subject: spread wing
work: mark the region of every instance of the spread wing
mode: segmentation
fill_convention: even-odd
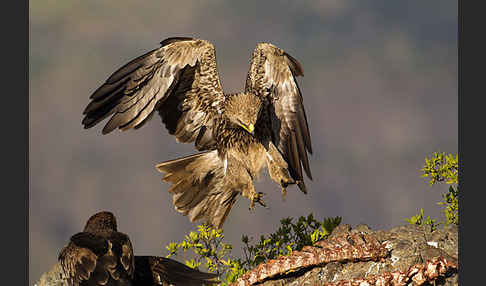
[[[271,126],[257,126],[257,128],[270,128],[272,132],[272,141],[281,153],[289,167],[289,172],[293,179],[297,181],[301,190],[305,192],[305,186],[303,182],[302,167],[303,167],[308,177],[312,179],[307,153],[312,154],[311,139],[301,93],[295,77],[299,76],[303,76],[303,71],[299,62],[284,51],[271,44],[265,43],[259,43],[254,51],[246,82],[245,91],[254,93],[267,98],[269,103],[267,109],[267,113],[269,117],[269,122],[260,123]]]
[[[205,40],[186,38],[169,38],[161,42],[161,47],[153,50],[131,61],[112,74],[91,96],[91,101],[83,112],[85,116],[82,122],[85,128],[90,128],[111,115],[111,117],[104,127],[102,133],[106,134],[117,128],[124,130],[141,127],[150,119],[154,112],[158,112],[170,134],[175,135],[179,142],[196,142],[196,147],[200,150],[210,149],[214,142],[212,132],[217,123],[217,118],[220,113],[224,98],[217,70],[214,46]]]
[[[134,271],[133,253],[131,247],[130,241],[116,237],[108,239],[86,232],[82,232],[72,236],[70,243],[59,253],[59,260],[64,272],[67,277],[68,286],[90,285],[94,286],[105,285],[111,280],[117,281],[119,285],[131,285],[130,281]]]
[[[161,257],[147,256],[135,256],[135,272],[134,285],[180,285],[195,286],[216,284],[219,282],[213,279],[217,277],[217,274],[206,273],[193,269],[181,263],[171,259]]]

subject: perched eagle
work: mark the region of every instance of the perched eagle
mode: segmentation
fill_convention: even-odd
[[[85,128],[90,128],[111,115],[101,133],[106,134],[117,128],[124,130],[142,127],[157,110],[170,135],[175,135],[178,142],[194,142],[197,150],[205,152],[157,164],[156,168],[165,174],[163,180],[172,183],[169,190],[173,195],[173,203],[176,210],[189,217],[191,221],[203,220],[220,229],[240,193],[250,199],[250,210],[256,202],[265,206],[261,192],[256,192],[252,182],[266,165],[272,179],[280,185],[283,196],[288,185],[296,183],[302,192],[307,193],[303,178],[302,167],[312,180],[307,153],[312,153],[310,134],[301,93],[295,77],[304,75],[299,62],[284,51],[269,43],[259,43],[253,53],[244,92],[233,94],[223,93],[216,66],[215,48],[210,42],[199,39],[176,37],[161,41],[161,46],[133,60],[116,71],[91,96],[91,101],[83,112],[85,116],[82,122]]]
[[[187,285],[192,286],[217,284],[219,282],[213,279],[218,275],[198,271],[176,261],[167,258],[151,256],[134,256],[132,247],[129,237],[125,234],[117,231],[116,217],[110,212],[100,212],[89,218],[83,231],[72,236],[68,245],[62,249],[59,255],[59,263],[55,265],[52,270],[43,275],[36,286],[99,286],[103,285],[110,286],[126,286]]]

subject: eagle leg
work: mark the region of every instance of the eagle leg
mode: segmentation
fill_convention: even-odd
[[[286,188],[290,185],[296,184],[299,182],[297,182],[291,178],[286,168],[281,167],[273,161],[269,161],[269,173],[271,178],[281,186],[281,189],[282,197],[285,197],[286,193]]]
[[[281,186],[281,194],[284,199],[286,195],[286,188],[290,185],[299,184],[299,181],[295,181],[290,175],[288,169],[288,165],[283,158],[274,145],[270,142],[267,152],[267,167],[269,171],[270,177],[277,183]]]

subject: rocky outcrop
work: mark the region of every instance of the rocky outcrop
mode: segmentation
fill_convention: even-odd
[[[336,228],[327,240],[318,243],[314,246],[305,248],[290,255],[271,260],[254,268],[239,279],[234,285],[264,285],[268,286],[285,285],[420,285],[432,284],[439,285],[458,285],[458,231],[457,226],[449,226],[433,232],[421,226],[411,225],[399,226],[386,231],[380,230],[374,231],[365,225],[358,225],[353,229],[348,225],[344,224]]]
[[[386,231],[382,230],[374,231],[365,225],[359,225],[352,229],[348,224],[342,224],[335,229],[328,239],[319,242],[314,246],[305,247],[300,251],[295,251],[289,256],[283,256],[259,265],[241,277],[234,285],[252,285],[275,286],[279,285],[340,286],[403,285],[458,285],[458,227],[452,225],[433,232],[420,226],[412,225],[399,226]],[[48,285],[65,286],[65,278],[58,262],[50,271],[45,273],[40,279],[36,286]]]

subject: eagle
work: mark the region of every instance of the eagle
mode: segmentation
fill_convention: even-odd
[[[189,217],[191,222],[202,220],[213,227],[221,228],[232,207],[240,194],[250,199],[250,210],[254,209],[255,203],[265,206],[262,193],[255,190],[253,183],[266,165],[272,180],[280,186],[283,197],[289,185],[297,185],[303,193],[307,193],[302,168],[312,181],[308,155],[312,153],[311,139],[301,91],[295,77],[303,76],[302,64],[283,50],[270,43],[258,43],[253,53],[243,92],[227,94],[223,92],[216,65],[215,48],[209,41],[186,37],[171,37],[160,42],[161,46],[129,62],[115,72],[91,95],[89,104],[85,108],[82,123],[85,129],[93,127],[105,118],[111,117],[102,130],[102,134],[107,134],[118,128],[122,131],[141,128],[157,111],[169,134],[174,135],[178,142],[192,143],[200,153],[160,163],[155,167],[164,174],[162,181],[170,182],[169,192],[173,194],[173,205],[177,211]]]
[[[191,286],[212,285],[220,283],[214,279],[218,276],[213,273],[204,273],[171,259],[154,256],[134,256],[132,245],[129,238],[126,234],[117,231],[116,217],[110,211],[103,211],[95,214],[89,218],[83,231],[72,236],[69,243],[61,251],[58,258],[59,262],[48,272],[41,276],[37,286],[116,286],[135,285],[139,286],[174,285],[187,285]]]

